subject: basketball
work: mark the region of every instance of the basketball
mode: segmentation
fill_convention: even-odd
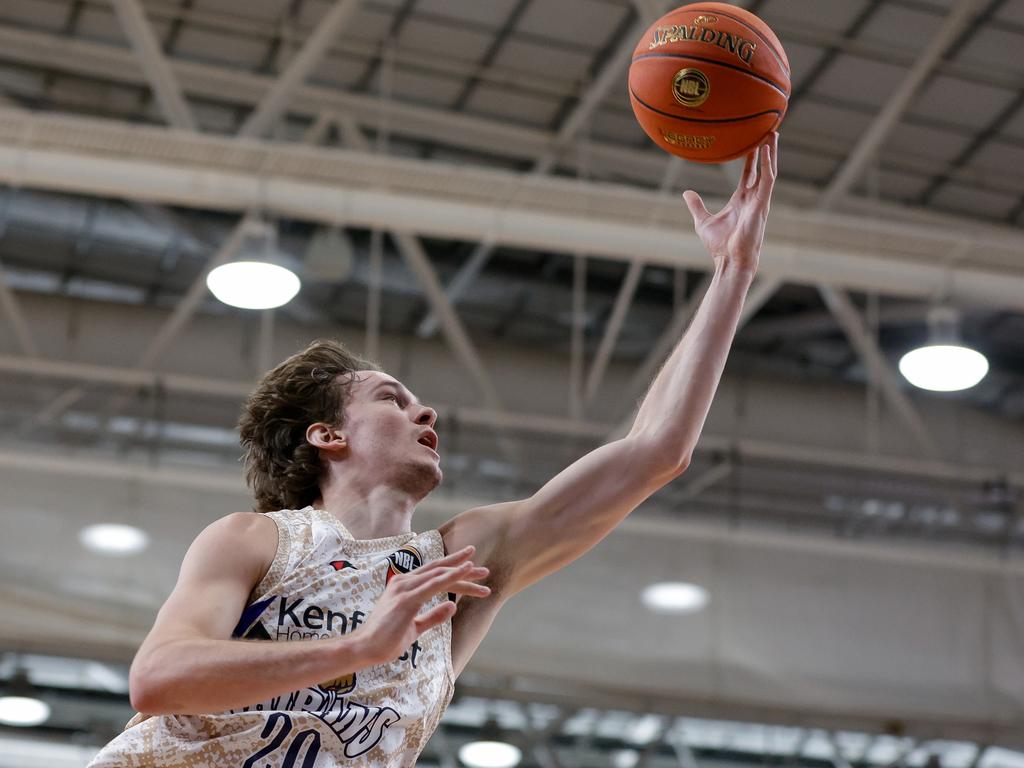
[[[629,96],[635,116],[646,134],[664,151],[696,162],[721,163],[749,153],[780,125],[787,108],[791,87],[789,62],[778,38],[764,22],[748,11],[726,3],[704,2],[683,6],[662,16],[646,31],[634,50],[628,77]]]

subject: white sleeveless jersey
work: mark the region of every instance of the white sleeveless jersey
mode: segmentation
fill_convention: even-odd
[[[422,634],[401,658],[247,707],[220,714],[137,716],[96,757],[88,768],[127,766],[151,768],[330,768],[337,766],[387,768],[413,765],[452,697],[454,677],[451,662],[451,623],[447,622]],[[376,540],[355,540],[338,520],[323,510],[309,508],[268,513],[279,528],[278,550],[268,572],[255,589],[234,630],[237,638],[276,642],[341,636],[360,627],[392,577],[444,556],[442,537],[436,530],[417,534],[409,533]],[[445,596],[436,596],[425,608],[443,603]]]

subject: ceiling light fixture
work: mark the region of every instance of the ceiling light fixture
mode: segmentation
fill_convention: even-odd
[[[301,282],[295,271],[289,267],[289,259],[277,248],[277,229],[266,221],[255,220],[246,224],[247,228],[245,242],[240,249],[242,257],[217,267],[208,274],[206,280],[208,288],[218,300],[227,305],[244,309],[270,309],[282,306],[291,301],[301,288]]]
[[[944,392],[959,391],[973,387],[985,377],[990,366],[983,354],[961,343],[959,330],[960,320],[957,310],[947,307],[936,307],[928,312],[929,339],[926,344],[905,354],[899,361],[899,371],[914,386],[927,390]]]
[[[460,761],[470,768],[513,768],[519,764],[522,758],[522,751],[513,745],[499,741],[476,741],[467,743],[460,748],[458,753]]]
[[[28,727],[39,725],[47,721],[51,711],[49,704],[35,697],[33,688],[24,669],[15,669],[6,688],[6,694],[0,697],[0,723],[13,726]]]
[[[701,610],[708,602],[708,593],[704,588],[694,584],[682,582],[662,582],[649,585],[644,589],[641,596],[644,604],[653,611],[661,613],[692,613]]]
[[[148,546],[149,540],[148,534],[140,528],[124,524],[110,523],[101,523],[88,526],[80,531],[79,538],[82,545],[90,550],[104,555],[123,556],[135,554],[142,551]]]

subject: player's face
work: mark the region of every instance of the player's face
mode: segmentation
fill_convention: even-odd
[[[359,464],[361,470],[412,493],[427,495],[442,479],[437,435],[433,428],[438,416],[434,410],[422,404],[398,381],[386,373],[375,371],[361,371],[355,377],[350,387],[342,430],[348,445],[349,457]]]

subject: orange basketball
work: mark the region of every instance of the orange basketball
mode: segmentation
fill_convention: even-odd
[[[750,12],[727,3],[704,2],[687,5],[665,14],[647,30],[634,51],[628,78],[630,98],[635,115],[647,135],[665,151],[697,162],[718,163],[746,155],[779,126],[787,108],[791,89],[789,63],[780,41],[767,25]]]

